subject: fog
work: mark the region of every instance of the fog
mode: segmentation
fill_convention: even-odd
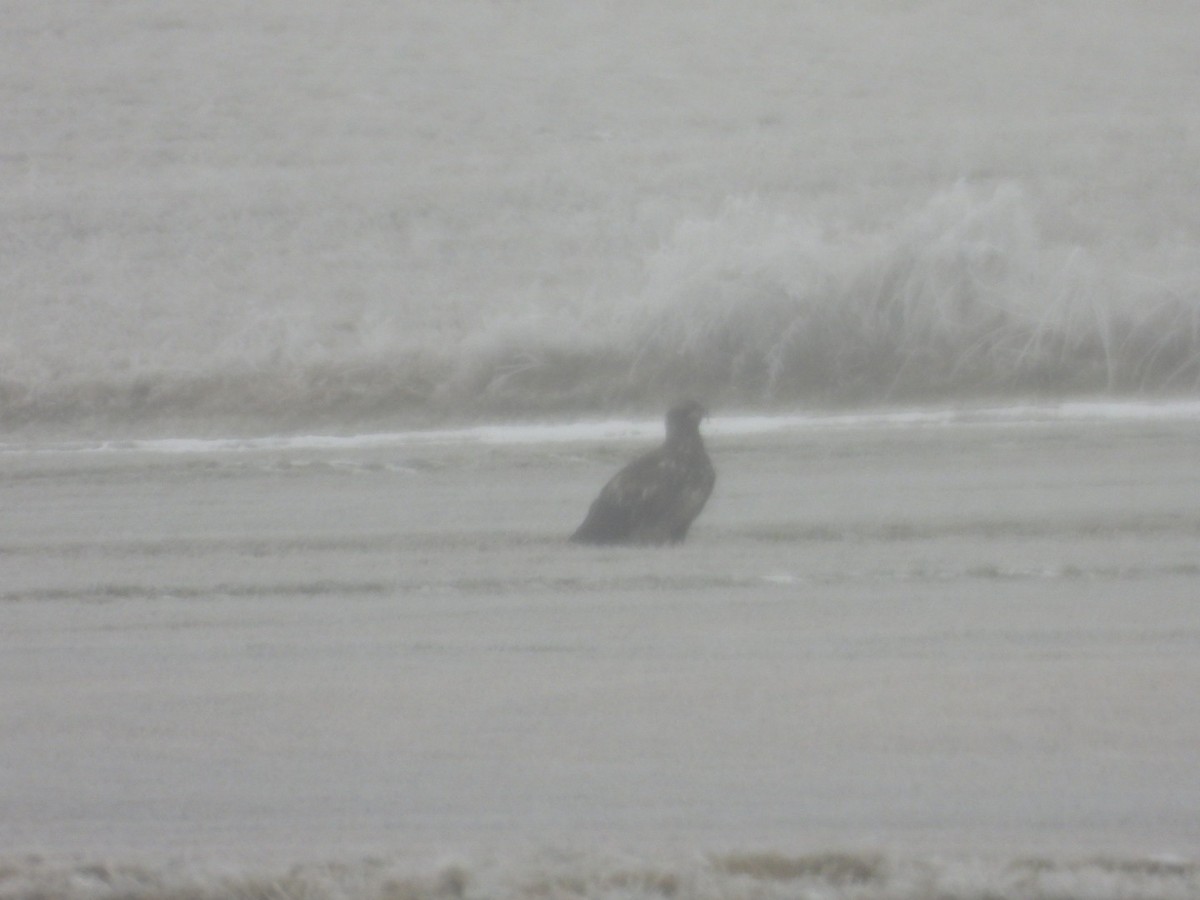
[[[810,2],[473,0],[0,2],[0,324],[0,898],[665,898],[1196,897],[1198,572],[1200,335],[1199,4],[1182,0]],[[616,466],[660,440],[664,403],[684,393],[702,398],[718,487],[682,547],[583,549],[565,541]]]

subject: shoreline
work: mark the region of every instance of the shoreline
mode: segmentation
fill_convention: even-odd
[[[403,849],[357,855],[319,855],[285,860],[202,859],[186,853],[164,860],[81,856],[0,858],[0,895],[9,900],[38,897],[79,898],[136,897],[145,900],[214,900],[231,896],[301,896],[315,900],[490,897],[499,898],[618,896],[635,900],[680,896],[716,900],[729,898],[813,896],[862,900],[902,900],[1083,896],[1098,900],[1175,900],[1200,890],[1200,862],[1172,855],[1131,856],[1099,854],[1057,856],[1039,852],[1010,856],[1000,852],[927,854],[772,844],[653,852],[609,847],[547,847],[495,853],[441,847],[427,851]]]
[[[364,450],[446,445],[503,446],[646,440],[662,436],[662,417],[619,418],[539,422],[493,423],[458,427],[352,433],[308,433],[246,437],[191,438],[185,437],[0,442],[0,458],[8,454],[225,453],[291,450]],[[1076,424],[1120,424],[1200,422],[1200,399],[1147,400],[1099,399],[1001,405],[934,405],[833,412],[712,415],[702,424],[703,435],[713,438],[750,437],[779,433],[863,429]]]

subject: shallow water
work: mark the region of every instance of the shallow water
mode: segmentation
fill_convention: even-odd
[[[645,440],[414,444],[379,448],[3,453],[2,624],[1,842],[13,853],[49,853],[46,863],[17,863],[11,879],[62,876],[62,859],[139,861],[157,879],[172,858],[251,866],[375,857],[391,877],[416,877],[449,853],[481,883],[501,876],[528,880],[561,863],[585,880],[616,877],[606,847],[686,879],[716,876],[690,854],[774,851],[788,860],[832,851],[949,872],[975,854],[990,859],[979,878],[1009,878],[1011,860],[1048,856],[1057,878],[1081,860],[1187,860],[1200,836],[1194,748],[1198,745],[1200,476],[1196,476],[1194,420],[835,425],[712,437],[719,489],[685,545],[673,549],[581,548],[563,542],[605,476]],[[1165,896],[1196,873],[1174,873],[1145,896]],[[1102,890],[1094,896],[1126,896],[1128,871]],[[783,890],[793,878],[759,873],[756,884]],[[895,881],[879,883],[880,896],[906,896]],[[569,850],[571,865],[537,848]]]

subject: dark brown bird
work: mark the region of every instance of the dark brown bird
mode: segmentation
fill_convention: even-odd
[[[671,408],[666,417],[666,440],[662,446],[632,461],[613,476],[592,504],[584,521],[571,537],[572,542],[597,544],[653,544],[678,543],[684,540],[693,521],[703,508],[715,484],[715,473],[699,432],[699,422],[707,414],[699,402],[688,401]]]

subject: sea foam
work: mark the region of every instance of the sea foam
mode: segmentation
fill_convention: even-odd
[[[302,897],[318,900],[392,900],[396,898],[580,898],[603,897],[654,900],[679,896],[707,900],[809,897],[855,900],[976,900],[982,898],[1086,897],[1090,900],[1183,900],[1200,892],[1200,870],[1194,863],[1172,857],[1120,858],[1100,856],[1083,859],[1037,857],[1011,860],[965,857],[894,857],[872,852],[781,853],[772,851],[718,853],[689,857],[640,857],[610,853],[549,853],[478,860],[383,858],[346,862],[303,862],[284,871],[244,870],[180,863],[151,866],[105,862],[58,863],[32,858],[0,866],[0,899],[27,900],[37,897],[156,900],[203,900],[233,897]]]
[[[174,437],[138,439],[0,442],[0,453],[117,454],[124,453],[187,454],[393,449],[440,445],[484,445],[501,446],[654,441],[662,436],[662,419],[642,417],[519,422],[453,428],[357,433],[325,433],[206,438]],[[1200,422],[1200,401],[1133,401],[1083,400],[1070,402],[1000,406],[954,406],[870,409],[847,412],[819,412],[764,415],[718,415],[705,420],[703,432],[713,438],[748,436],[790,432],[866,429],[1025,425],[1071,423]]]

